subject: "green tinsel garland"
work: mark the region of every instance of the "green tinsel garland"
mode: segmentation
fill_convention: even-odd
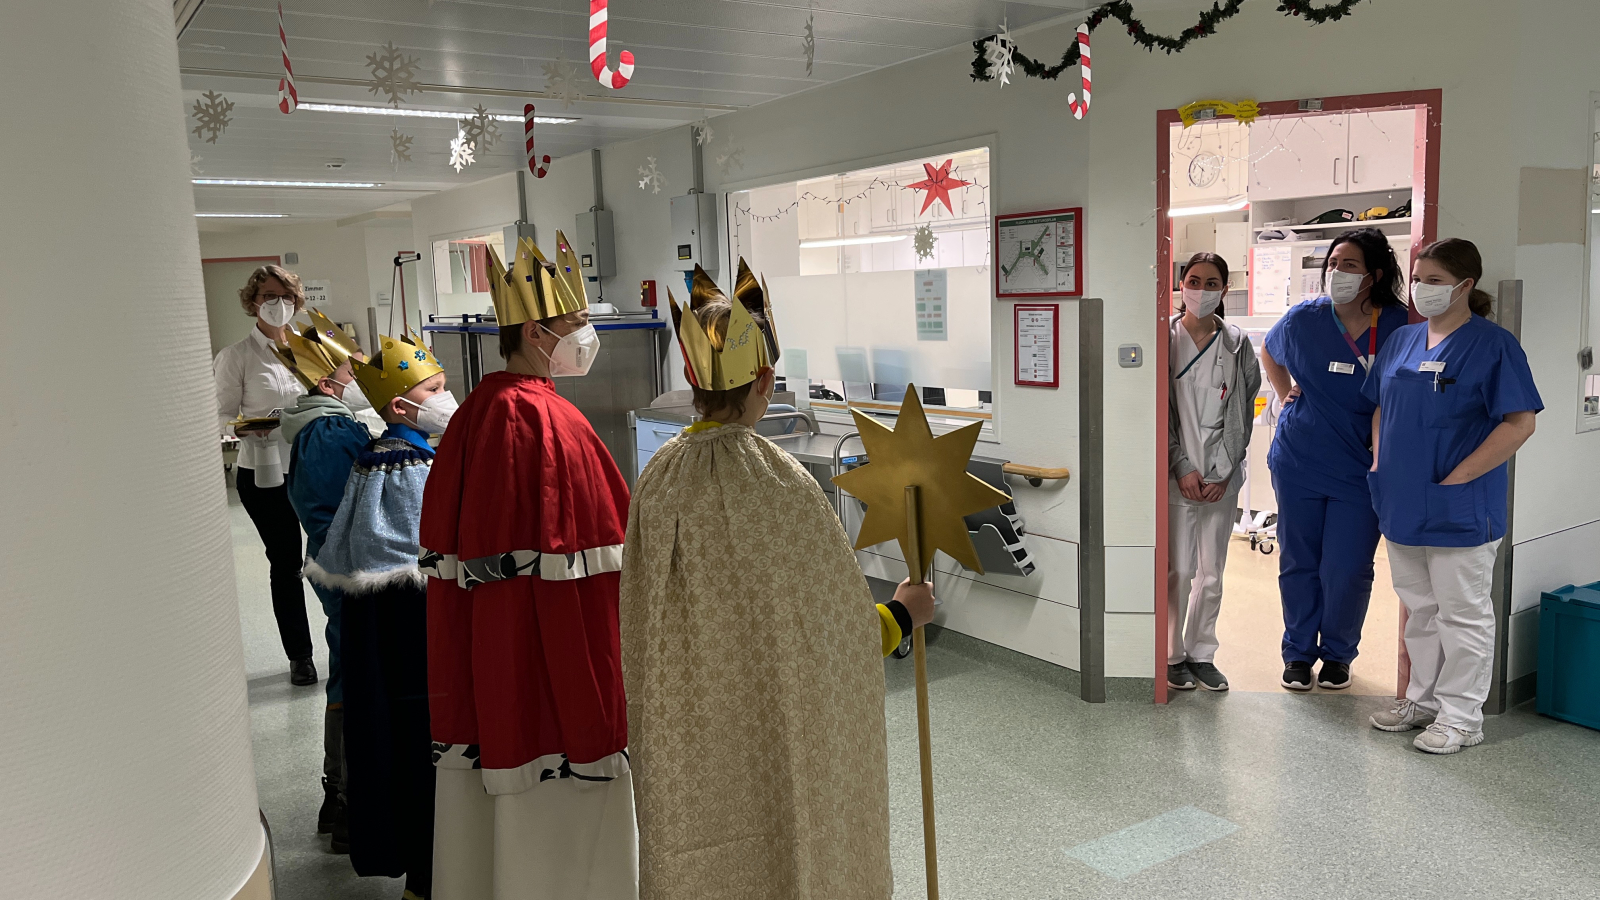
[[[1231,18],[1241,11],[1244,0],[1229,0],[1225,3],[1214,2],[1210,9],[1202,12],[1195,25],[1172,37],[1149,32],[1142,21],[1135,17],[1132,4],[1126,0],[1116,0],[1098,6],[1086,19],[1087,28],[1092,33],[1106,18],[1113,18],[1122,23],[1136,43],[1151,52],[1159,48],[1170,54],[1183,51],[1193,40],[1213,34],[1218,23]],[[1350,0],[1318,6],[1301,0],[1282,0],[1276,9],[1286,15],[1303,17],[1313,24],[1342,19],[1360,0]],[[1048,66],[1021,53],[1012,41],[1013,63],[1029,77],[1055,81],[1063,71],[1079,63],[1080,46],[1074,41],[1056,66]],[[990,81],[990,66],[985,53],[986,46],[995,36],[973,41],[975,53],[971,78],[976,81]]]

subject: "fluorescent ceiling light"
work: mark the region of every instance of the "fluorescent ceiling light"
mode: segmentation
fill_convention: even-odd
[[[1239,197],[1224,203],[1190,207],[1169,209],[1168,218],[1239,211],[1247,207],[1250,203],[1246,197]]]
[[[195,217],[216,218],[286,218],[288,214],[249,213],[196,213]]]
[[[439,110],[415,109],[403,109],[357,105],[332,104],[309,102],[300,102],[296,109],[326,112],[409,117],[418,117],[463,120],[472,118],[474,114]],[[536,116],[534,121],[539,124],[561,125],[576,122],[578,118],[566,117]],[[502,122],[523,122],[523,117],[515,115],[494,114],[490,118]]]
[[[196,185],[223,186],[293,187],[298,188],[376,188],[384,183],[364,182],[338,182],[240,179],[196,178],[191,181]]]
[[[872,235],[843,238],[801,241],[800,248],[808,249],[895,242],[904,240],[909,236],[904,234],[897,235]]]

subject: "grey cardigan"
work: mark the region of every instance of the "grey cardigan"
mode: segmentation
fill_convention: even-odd
[[[1262,376],[1252,345],[1241,329],[1223,319],[1219,319],[1221,332],[1219,338],[1222,352],[1233,356],[1234,370],[1240,383],[1230,393],[1223,412],[1223,450],[1238,470],[1250,441],[1255,413],[1255,399],[1261,387]],[[1196,470],[1198,466],[1188,458],[1182,447],[1174,380],[1169,375],[1169,470],[1174,480]],[[1183,327],[1180,318],[1174,318],[1170,326],[1174,329]]]

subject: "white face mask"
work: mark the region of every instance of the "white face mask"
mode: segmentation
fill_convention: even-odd
[[[340,386],[341,392],[338,398],[352,413],[367,409],[372,409],[371,402],[355,383],[353,378],[351,381],[345,382],[333,381]]]
[[[1412,300],[1418,312],[1425,317],[1432,318],[1443,314],[1451,307],[1455,291],[1462,284],[1448,285],[1439,285],[1414,282],[1412,286]]]
[[[549,365],[550,377],[582,376],[587,374],[597,356],[600,344],[597,333],[592,325],[586,324],[571,333],[560,337],[553,353],[545,354]]]
[[[1335,270],[1328,273],[1328,295],[1335,304],[1343,305],[1354,301],[1361,291],[1368,275]]]
[[[1219,308],[1224,291],[1210,291],[1183,286],[1181,290],[1185,311],[1192,311],[1198,318],[1204,318],[1213,314]]]
[[[258,305],[257,315],[260,320],[273,327],[282,327],[288,324],[296,313],[294,301],[279,300],[270,302],[263,302]]]
[[[457,399],[448,391],[441,391],[429,397],[419,405],[402,397],[398,399],[417,408],[416,427],[430,434],[443,434],[458,407]]]

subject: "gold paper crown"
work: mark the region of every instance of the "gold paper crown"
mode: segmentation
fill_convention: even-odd
[[[290,330],[287,334],[287,346],[273,344],[272,351],[283,364],[291,371],[307,390],[313,390],[320,380],[331,375],[341,363],[334,360],[324,345],[318,344]]]
[[[394,399],[402,395],[423,381],[445,370],[419,339],[408,335],[397,338],[380,336],[380,351],[369,363],[351,357],[351,363],[357,384],[376,410],[382,411]]]
[[[588,307],[583,277],[564,233],[558,230],[556,234],[557,250],[555,264],[550,263],[530,238],[521,238],[515,251],[511,270],[507,272],[493,249],[489,248],[490,261],[489,284],[499,326],[518,325],[530,320],[540,320],[569,314]]]
[[[308,311],[312,325],[302,331],[302,336],[321,345],[335,365],[335,369],[351,356],[364,355],[359,344],[345,331],[317,309],[313,308]]]
[[[726,296],[699,265],[695,268],[688,312],[679,306],[669,287],[668,297],[675,328],[693,386],[708,390],[728,390],[754,381],[761,367],[774,365],[780,354],[770,303],[763,279],[760,284],[741,257],[735,291],[724,338],[719,341],[714,327],[703,326],[693,312],[713,300],[727,300]],[[758,325],[751,312],[761,311],[767,321],[765,327]]]

